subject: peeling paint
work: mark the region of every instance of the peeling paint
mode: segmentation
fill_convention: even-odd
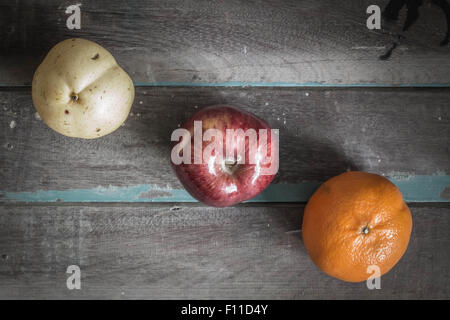
[[[0,195],[4,197],[3,201],[32,202],[54,202],[58,201],[71,202],[151,202],[155,201],[166,202],[174,201],[177,199],[182,202],[191,202],[195,200],[186,192],[183,190],[169,189],[147,184],[123,187],[114,186],[104,187],[98,187],[90,189],[47,190],[39,190],[31,192],[6,192],[0,191]],[[141,195],[151,192],[165,192],[169,195],[158,198],[140,198]]]
[[[443,199],[450,200],[450,186],[446,186],[442,192],[441,191],[440,197]]]
[[[146,198],[150,199],[166,197],[172,197],[172,193],[167,191],[155,190],[150,190],[146,192],[140,193],[138,198],[140,199],[144,199]]]
[[[412,174],[407,172],[403,172],[391,171],[393,172],[388,172],[386,175],[386,177],[388,177],[393,180],[398,181],[406,181],[410,179],[415,175]]]

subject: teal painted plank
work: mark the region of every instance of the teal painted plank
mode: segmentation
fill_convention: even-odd
[[[0,200],[6,202],[56,202],[60,201],[69,202],[197,202],[184,189],[176,189],[162,188],[154,185],[142,184],[125,187],[119,187],[115,186],[86,189],[52,190],[40,190],[32,192],[0,192]],[[450,202],[450,198],[445,191],[450,187],[450,176],[443,175],[425,176],[402,176],[388,177],[392,182],[398,186],[407,202]],[[310,181],[297,184],[276,184],[270,185],[263,193],[247,202],[306,202],[316,189],[320,186],[321,182]]]

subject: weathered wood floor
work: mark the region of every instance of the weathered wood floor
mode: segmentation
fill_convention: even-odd
[[[135,1],[81,1],[82,30],[66,29],[65,2],[40,0],[0,3],[0,298],[136,298],[159,299],[187,298],[240,299],[382,298],[450,299],[450,98],[450,46],[439,47],[446,30],[445,16],[437,7],[425,4],[417,21],[388,61],[378,59],[391,45],[401,24],[370,32],[366,27],[366,9],[369,4],[387,5],[388,1],[277,0],[257,1]],[[320,183],[346,170],[362,170],[383,174],[399,186],[412,211],[414,227],[409,249],[396,267],[381,279],[382,290],[368,290],[365,283],[351,284],[327,277],[314,266],[304,248],[300,231],[304,205]],[[280,171],[271,187],[251,202],[226,209],[212,209],[197,203],[186,193],[170,169],[170,133],[201,107],[223,103],[237,105],[258,115],[280,130]],[[37,116],[31,100],[31,77],[50,47],[68,37],[85,37],[108,48],[136,83],[136,96],[131,115],[118,131],[97,140],[70,139],[51,131]],[[77,264],[82,270],[82,290],[66,289],[66,267]]]

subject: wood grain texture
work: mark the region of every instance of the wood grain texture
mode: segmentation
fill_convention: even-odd
[[[171,132],[202,107],[214,104],[226,103],[239,106],[261,117],[280,130],[280,170],[273,184],[297,184],[322,181],[350,169],[375,172],[402,181],[414,176],[422,175],[447,179],[450,174],[450,110],[448,106],[450,89],[315,89],[311,90],[288,88],[152,88],[137,88],[135,103],[125,125],[113,133],[100,139],[86,140],[68,138],[54,132],[38,119],[31,100],[29,89],[0,89],[0,108],[4,109],[0,116],[0,192],[36,192],[40,190],[56,190],[87,189],[89,194],[95,194],[97,188],[138,186],[137,199],[167,197],[167,191],[183,189],[170,167]],[[435,193],[445,201],[445,189],[449,184],[444,183]],[[428,187],[425,182],[417,192],[416,198]],[[142,185],[149,185],[149,190],[141,190]]]
[[[80,1],[82,13],[81,30],[67,30],[65,9],[73,2],[54,0],[5,2],[0,5],[0,85],[29,85],[34,71],[50,48],[60,41],[72,37],[83,37],[97,42],[109,50],[137,84],[232,84],[307,85],[377,84],[396,85],[450,84],[450,46],[438,47],[446,32],[445,16],[438,7],[428,4],[421,8],[421,17],[408,33],[389,61],[380,61],[379,56],[385,53],[395,40],[405,17],[403,10],[397,26],[383,26],[382,30],[369,31],[366,26],[366,8],[374,3],[384,8],[388,0],[359,0],[351,1],[313,0],[218,1],[214,0],[122,1]]]
[[[0,298],[101,298],[124,299],[136,298],[155,299],[200,298],[223,299],[302,299],[319,298],[340,299],[407,298],[448,299],[450,295],[449,247],[450,207],[412,207],[414,227],[408,250],[396,267],[381,279],[381,290],[368,290],[365,283],[346,283],[329,277],[318,270],[309,258],[302,243],[301,228],[303,206],[281,206],[273,207],[245,206],[223,209],[215,209],[204,207],[139,206],[102,206],[2,206],[0,212]],[[81,290],[68,291],[66,287],[66,267],[76,264],[82,269]]]

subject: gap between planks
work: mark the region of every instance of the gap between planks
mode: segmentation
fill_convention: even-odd
[[[426,88],[450,88],[450,83],[406,83],[402,84],[374,83],[351,83],[347,84],[325,83],[316,83],[318,82],[304,83],[278,82],[243,82],[235,81],[233,82],[205,83],[193,82],[134,82],[134,87],[177,87],[181,88],[186,87],[196,87],[203,88],[201,87],[234,88],[255,88],[259,87],[270,88],[325,88],[329,89],[350,88],[362,88],[366,89],[375,88],[411,88],[415,89]],[[0,89],[10,89],[31,88],[31,84],[17,85],[0,84]]]

